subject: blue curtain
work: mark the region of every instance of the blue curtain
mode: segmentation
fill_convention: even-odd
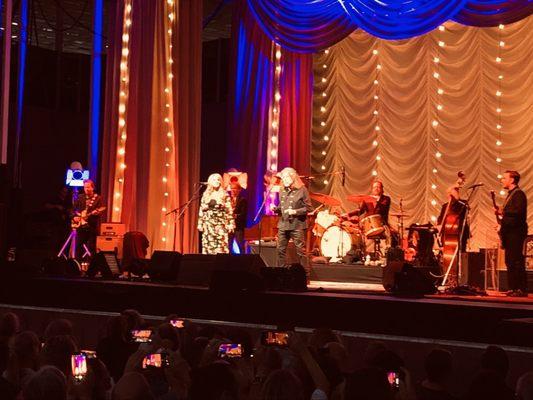
[[[526,17],[533,12],[533,0],[350,0],[247,0],[250,8],[258,23],[269,37],[286,48],[298,52],[315,52],[335,44],[356,29],[360,28],[375,36],[389,40],[409,38],[427,33],[448,20],[454,20],[465,25],[480,26],[494,26],[513,22]]]

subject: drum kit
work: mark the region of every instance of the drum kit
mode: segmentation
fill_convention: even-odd
[[[338,262],[349,256],[353,259],[376,265],[384,264],[384,260],[387,251],[394,243],[398,244],[399,240],[397,232],[386,225],[380,214],[372,214],[358,217],[359,208],[348,214],[339,212],[341,205],[341,201],[331,196],[318,193],[311,193],[310,197],[322,205],[318,208],[326,207],[326,209],[317,212],[313,229],[316,239],[316,245],[321,256],[328,258],[331,263]],[[365,202],[375,204],[376,199],[368,195],[349,195],[346,200],[358,204]],[[401,213],[402,221],[405,214]]]

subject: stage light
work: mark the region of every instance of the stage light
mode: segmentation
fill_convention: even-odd
[[[326,135],[323,137],[324,141],[329,141],[329,137],[330,136]]]
[[[378,110],[374,110],[373,113],[374,115],[378,115]]]
[[[382,68],[382,67],[379,63],[376,68],[379,70],[383,69]]]
[[[322,106],[321,105],[320,110],[322,113],[326,112],[326,107]]]
[[[378,85],[379,83],[380,82],[376,79],[376,81],[375,79],[373,83],[375,84],[373,85]]]
[[[373,55],[377,55],[379,53],[377,49],[375,49],[372,51]]]
[[[271,125],[273,129],[274,127],[274,129],[278,128],[278,123],[277,121],[273,121]]]
[[[278,101],[280,101],[281,97],[280,93],[278,92],[276,92],[275,96],[275,100]]]
[[[496,57],[496,62],[499,63],[503,60],[499,57]]]
[[[498,78],[499,80],[503,80],[504,76],[503,78],[503,75],[499,75]]]
[[[380,131],[381,128],[379,126],[375,126],[375,128],[373,128],[377,131]]]
[[[377,146],[378,145],[378,141],[376,140],[375,139],[372,143],[373,146]]]
[[[376,161],[381,161],[381,156],[379,155],[376,156]]]
[[[325,170],[326,168],[325,164],[324,166],[323,164],[321,167],[322,170]]]
[[[324,83],[326,83],[327,82],[327,78],[324,77],[320,80]]]
[[[496,91],[496,96],[501,97],[502,96],[502,92],[499,90]]]
[[[432,199],[431,201],[431,205],[436,206],[437,202],[435,199]]]
[[[432,171],[432,173],[436,174],[437,172],[438,174],[438,170],[435,168],[433,168]]]
[[[439,79],[440,75],[438,72],[434,72],[433,75],[434,78]]]
[[[327,69],[327,65],[325,64],[323,64],[323,68],[326,69]]]
[[[377,100],[379,99],[379,96],[378,95],[374,95],[374,99]]]
[[[323,121],[319,124],[324,127],[325,125],[326,127],[326,123]]]
[[[324,51],[325,54],[329,54],[329,49],[327,49],[325,50]]]
[[[325,180],[323,181],[324,185],[328,185],[329,181],[327,180]]]
[[[444,94],[444,90],[440,88],[437,90],[438,95],[439,94],[440,95]]]
[[[375,170],[373,170],[372,173],[373,176],[377,176],[378,174],[379,173]]]
[[[435,153],[435,155],[437,158],[441,158],[442,157],[442,153],[438,151]]]
[[[437,104],[437,110],[441,111],[443,108],[443,106],[439,104],[438,106]]]
[[[282,54],[280,50],[277,50],[275,54],[276,59],[279,59],[277,60],[281,59],[281,56]]]
[[[444,47],[445,45],[446,44],[442,41],[439,41],[438,43],[439,47]]]
[[[501,146],[502,145],[502,141],[498,140],[496,142],[496,146]]]
[[[435,184],[432,184],[431,187],[434,191],[437,187]]]
[[[323,152],[320,154],[325,155],[327,154],[326,151],[321,151]]]
[[[442,32],[445,31],[445,26],[444,25],[440,25],[438,29],[440,29],[438,30]]]
[[[502,109],[500,108],[496,108],[496,112],[499,113],[503,112],[502,111]]]
[[[440,62],[440,58],[438,57],[434,57],[433,62],[435,63],[439,63]]]
[[[433,119],[432,124],[433,127],[437,127],[439,124],[440,123],[436,120],[434,120]]]
[[[501,163],[502,161],[503,160],[499,157],[497,157],[496,160],[497,163]]]
[[[501,30],[503,30],[505,27],[505,25],[501,24],[497,27]]]

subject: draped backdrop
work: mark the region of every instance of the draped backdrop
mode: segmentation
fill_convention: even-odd
[[[392,212],[398,212],[400,198],[408,217],[406,223],[434,221],[446,196],[446,189],[457,180],[457,171],[462,170],[467,174],[467,186],[477,182],[484,182],[472,199],[473,246],[490,247],[496,243],[495,222],[488,190],[495,189],[500,205],[504,199],[497,177],[507,169],[517,169],[523,176],[520,185],[528,195],[529,205],[533,204],[533,174],[531,167],[533,148],[533,21],[531,17],[510,25],[481,29],[450,23],[426,35],[407,40],[385,41],[360,30],[315,57],[315,89],[312,155],[313,173],[317,174],[347,168],[345,185],[338,179],[323,178],[315,181],[313,189],[338,197],[349,210],[356,206],[345,200],[348,194],[369,192],[374,175],[383,181],[385,190],[393,199]],[[529,224],[533,226],[533,206],[529,206]]]
[[[128,230],[137,230],[147,234],[153,249],[169,250],[175,246],[178,251],[193,252],[198,250],[196,228],[197,202],[193,202],[177,223],[175,236],[173,215],[165,215],[172,209],[187,202],[194,192],[199,181],[201,86],[201,48],[202,2],[194,0],[119,0],[110,17],[109,47],[107,61],[104,125],[104,136],[102,146],[102,193],[107,202],[112,221],[125,223]]]
[[[247,171],[251,177],[252,212],[261,204],[263,173],[273,165],[268,162],[268,141],[272,136],[271,119],[272,99],[278,92],[280,100],[279,150],[280,158],[277,169],[290,164],[306,175],[309,147],[311,151],[312,174],[317,176],[311,189],[344,198],[349,193],[367,193],[371,180],[378,176],[396,200],[395,211],[401,197],[406,210],[412,214],[408,221],[426,222],[436,215],[446,188],[455,182],[458,169],[466,169],[470,180],[483,179],[495,189],[497,176],[506,168],[522,169],[525,173],[524,186],[528,189],[527,139],[531,136],[530,68],[531,48],[528,20],[508,25],[526,18],[533,12],[532,0],[240,0],[235,5],[233,26],[232,95],[230,105],[230,142],[228,164]],[[482,194],[474,202],[473,216],[485,238],[476,237],[476,244],[485,244],[495,238],[490,226],[490,209],[478,207]],[[282,86],[276,87],[273,48],[281,47],[280,69]],[[309,55],[314,54],[314,94],[309,89]],[[347,169],[347,177],[344,187],[336,177],[343,166]],[[312,135],[308,129],[310,113],[313,122]]]

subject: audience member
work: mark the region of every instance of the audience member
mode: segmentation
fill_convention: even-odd
[[[514,393],[507,387],[503,378],[500,373],[499,373],[494,370],[487,369],[483,369],[479,372],[478,372],[471,383],[464,400],[514,400],[515,398]]]
[[[516,394],[518,400],[533,400],[533,371],[523,374],[518,380],[516,387]]]
[[[53,337],[58,336],[62,336],[66,335],[70,336],[74,339],[75,338],[71,321],[64,319],[55,319],[50,322],[46,328],[43,336],[44,342]]]
[[[426,357],[424,364],[426,375],[426,379],[421,382],[417,388],[417,396],[418,400],[455,400],[456,398],[449,393],[447,389],[448,383],[452,373],[452,356],[449,351],[442,349],[433,349]]]
[[[98,356],[106,365],[113,380],[117,382],[123,374],[126,363],[128,359],[136,350],[136,345],[129,340],[128,323],[126,317],[122,315],[118,315],[110,318],[107,322],[106,327],[106,336],[100,340],[97,346],[96,351]]]
[[[270,373],[263,385],[261,396],[261,400],[304,400],[304,390],[301,382],[295,374],[287,370],[280,369]]]
[[[111,396],[111,400],[155,400],[155,399],[150,390],[149,384],[143,375],[138,372],[126,372],[120,379],[113,388]]]
[[[39,366],[40,342],[38,336],[33,332],[27,330],[16,335],[11,341],[9,347],[10,351],[10,355],[7,368],[4,374],[5,378],[9,380],[15,387],[21,388],[33,375]]]
[[[22,390],[24,400],[67,400],[67,387],[65,375],[57,368],[53,366],[45,366],[35,373]]]
[[[356,371],[347,377],[344,395],[344,400],[393,400],[392,391],[385,372],[379,368],[364,368]]]
[[[20,331],[20,321],[17,315],[11,312],[7,312],[0,317],[0,344],[7,344],[10,338]]]
[[[70,376],[71,370],[71,355],[79,350],[70,335],[61,335],[59,336],[53,336],[46,341],[41,351],[41,365],[51,365],[57,368],[66,376]]]

